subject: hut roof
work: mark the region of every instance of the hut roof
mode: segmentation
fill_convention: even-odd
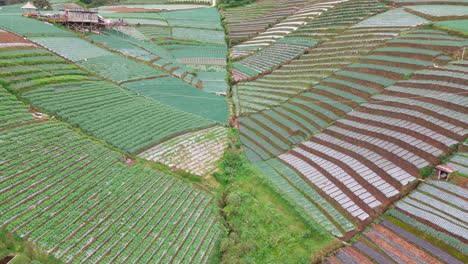
[[[437,169],[445,172],[450,174],[451,173],[457,171],[457,169],[447,165],[437,165],[436,168]]]
[[[23,9],[32,9],[37,10],[37,9],[33,4],[28,1],[22,8]]]

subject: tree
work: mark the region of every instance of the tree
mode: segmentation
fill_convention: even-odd
[[[47,0],[33,0],[33,4],[39,9],[43,9],[50,10],[52,9],[52,7],[49,1]]]
[[[0,0],[0,6],[11,5],[21,3],[23,3],[23,0]]]
[[[236,7],[248,4],[255,2],[255,0],[220,0],[219,3],[222,8],[229,8]]]

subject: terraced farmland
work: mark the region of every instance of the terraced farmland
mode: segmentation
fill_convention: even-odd
[[[375,214],[390,201],[397,199],[400,190],[414,180],[420,169],[436,163],[439,156],[450,151],[449,147],[463,140],[468,127],[465,108],[467,103],[463,90],[456,90],[464,80],[459,71],[466,72],[466,62],[455,62],[449,66],[435,70],[424,70],[417,72],[411,80],[397,82],[394,86],[387,87],[383,94],[372,97],[370,101],[376,100],[376,103],[366,103],[333,126],[318,134],[289,153],[280,155],[279,159],[297,172],[282,173],[281,165],[276,165],[276,174],[270,171],[267,175],[278,175],[270,178],[275,186],[287,193],[300,208],[307,208],[314,205],[321,211],[329,212],[329,206],[322,207],[314,202],[304,202],[317,200],[305,192],[311,188],[318,192],[328,200],[332,200],[339,211],[353,221],[360,222]],[[409,96],[402,92],[394,93],[400,86],[403,91],[410,92],[413,85],[419,87]],[[311,217],[323,225],[320,215],[314,212]],[[250,122],[248,127],[259,128],[258,122]],[[274,138],[273,129],[269,134],[262,132],[270,139]],[[447,105],[452,101],[458,105],[454,108]],[[325,227],[330,230],[330,223],[325,222]],[[246,148],[247,155],[255,155]],[[416,99],[405,99],[417,95]],[[271,144],[264,144],[262,150]],[[265,142],[255,139],[255,143]],[[329,221],[334,217],[328,216]]]
[[[269,24],[273,23],[296,12],[298,10],[306,5],[308,1],[302,0],[284,1],[286,0],[269,0],[240,7],[224,10],[224,15],[227,20],[228,31],[230,39],[235,41],[244,40],[255,35],[257,33],[265,31]]]
[[[34,37],[32,40],[52,51],[67,59],[77,63],[90,71],[95,72],[105,78],[118,83],[126,81],[158,77],[167,75],[167,74],[145,65],[140,64],[112,53],[104,49],[95,46],[85,41],[78,38],[70,37],[65,38],[53,37],[38,38]]]
[[[468,248],[465,242],[468,229],[466,218],[468,191],[452,184],[445,182],[431,180],[421,185],[418,189],[396,204],[395,208],[386,213],[384,219],[363,235],[352,245],[340,250],[328,259],[327,263],[384,263],[397,262],[414,263],[422,261],[426,263],[465,263],[468,257]]]
[[[0,52],[1,66],[1,70],[0,77],[3,81],[8,83],[11,88],[17,91],[27,90],[39,85],[44,85],[53,83],[86,80],[93,79],[88,74],[74,65],[70,64],[65,60],[43,49],[30,48],[26,49],[21,48],[17,50],[7,50]]]
[[[367,101],[371,95],[379,93],[385,88],[402,79],[417,70],[432,66],[435,60],[445,64],[449,58],[443,52],[456,52],[467,42],[463,39],[451,36],[443,32],[431,31],[434,40],[428,38],[426,30],[418,30],[389,41],[386,47],[375,49],[370,55],[362,56],[360,60],[343,68],[310,89],[290,99],[270,92],[270,98],[262,97],[262,101],[256,101],[257,106],[263,103],[259,110],[265,110],[259,113],[240,118],[241,140],[248,150],[250,160],[263,160],[274,157],[286,151],[293,145],[313,135],[362,103]],[[268,109],[269,104],[279,99],[285,101],[279,106]],[[420,43],[425,43],[424,48],[417,49],[411,48]],[[267,138],[263,135],[272,135]]]
[[[373,263],[468,263],[468,180],[468,79],[466,1],[396,0],[273,0],[243,1],[129,0],[98,8],[101,31],[73,30],[53,20],[77,4],[66,0],[56,0],[51,9],[34,15],[21,9],[22,4],[0,7],[0,264],[9,260],[46,263],[56,258],[65,263]],[[439,163],[458,169],[445,181],[434,180]]]
[[[272,27],[261,33],[257,36],[253,38],[234,46],[231,50],[231,56],[235,58],[253,54],[258,50],[267,47],[275,42],[279,39],[283,38],[299,28],[310,20],[316,18],[329,9],[335,8],[333,7],[341,1],[328,1],[330,2],[310,3],[308,4]]]
[[[2,80],[8,83],[9,87],[19,93],[36,107],[51,113],[91,134],[103,139],[115,146],[132,153],[141,151],[170,136],[214,125],[214,121],[169,107],[158,101],[145,98],[113,84],[101,81],[62,59],[43,49],[22,50],[9,50],[0,52],[0,56],[4,59],[1,76]],[[191,87],[186,89],[195,89]]]
[[[467,142],[463,142],[459,148],[457,153],[451,157],[447,164],[448,165],[458,170],[457,173],[458,174],[464,175],[468,175],[468,153]]]
[[[337,205],[362,221],[376,214],[381,207],[398,198],[398,193],[414,180],[419,171],[425,167],[436,165],[440,156],[449,153],[451,147],[464,139],[468,126],[466,114],[467,97],[453,86],[460,82],[459,70],[466,71],[465,62],[459,62],[437,70],[423,70],[415,73],[410,80],[398,82],[388,88],[380,95],[372,97],[369,103],[362,104],[357,110],[350,113],[343,119],[338,120],[334,125],[285,154],[280,155],[279,159],[299,172],[317,188],[323,190],[329,196],[336,201]],[[457,109],[447,108],[449,103],[458,103]],[[404,92],[419,96],[412,99]]]
[[[14,47],[25,46],[33,46],[34,44],[27,40],[18,36],[5,31],[0,29],[0,37],[2,40],[2,42],[0,48]]]
[[[237,111],[240,113],[248,113],[255,112],[267,109],[284,101],[308,89],[313,85],[318,84],[320,81],[378,47],[383,45],[387,41],[395,37],[401,32],[426,22],[424,19],[414,19],[415,15],[408,14],[400,14],[396,17],[403,20],[402,25],[394,27],[382,27],[377,24],[373,25],[374,21],[366,22],[363,27],[357,25],[345,31],[315,48],[310,49],[308,54],[304,55],[288,64],[257,80],[240,84],[234,87],[234,99],[237,104]],[[370,18],[383,17],[385,18],[391,16],[384,13]],[[235,70],[232,74],[236,75]],[[288,85],[284,87],[286,82]]]
[[[229,115],[229,110],[224,97],[219,96],[196,89],[175,78],[169,77],[164,78],[159,78],[148,80],[137,81],[124,84],[125,87],[139,94],[175,108],[186,112],[191,113],[222,123],[226,123]],[[185,98],[185,100],[181,100],[181,98]]]
[[[65,125],[55,121],[35,122],[25,106],[1,88],[0,93],[0,109],[8,108],[8,115],[2,115],[2,121],[0,152],[2,159],[0,185],[1,208],[0,221],[2,227],[27,239],[65,262],[151,262],[155,260],[188,262],[206,262],[213,249],[214,243],[221,232],[211,198],[205,194],[171,177],[148,169],[140,165],[129,167],[124,164],[122,155],[80,135]]]
[[[133,26],[115,28],[111,31],[106,31],[113,36],[91,36],[90,38],[104,44],[112,49],[124,54],[136,52],[130,56],[147,61],[166,72],[194,86],[208,92],[220,95],[226,95],[228,90],[226,62],[227,52],[227,47],[219,13],[215,8],[199,8],[199,9],[152,13],[111,13],[105,14],[106,17],[123,19],[132,21]],[[135,45],[152,55],[141,55],[144,51],[139,50],[135,52]],[[143,41],[153,40],[157,45]],[[146,20],[154,22],[149,24]]]
[[[140,157],[150,160],[163,163],[175,168],[190,172],[197,175],[204,175],[216,168],[216,163],[222,156],[226,147],[226,140],[227,132],[225,128],[215,127],[182,135],[166,141],[139,154]]]
[[[346,29],[350,26],[373,14],[384,10],[384,6],[373,0],[354,0],[339,4],[323,13],[314,19],[302,26],[273,45],[253,55],[234,64],[233,76],[236,81],[243,81],[269,71],[301,55],[308,49],[309,54],[305,55],[289,64],[284,65],[279,71],[272,72],[273,74],[278,73],[285,77],[292,79],[298,76],[294,76],[295,72],[297,71],[304,75],[304,69],[312,67],[306,62],[316,58],[308,55],[317,50],[323,51],[328,47],[342,46],[342,52],[339,56],[343,56],[343,51],[351,52],[355,47],[349,45],[357,45],[346,39],[341,39],[335,43],[331,42],[324,43],[324,47],[312,48],[324,38],[329,38]],[[265,81],[275,82],[269,79],[271,75],[266,75]],[[300,76],[302,78],[309,79],[308,76]],[[375,37],[369,41],[379,39]],[[320,31],[325,32],[323,36]],[[327,54],[329,58],[331,54]]]
[[[415,5],[424,4],[422,5],[429,4],[434,4],[463,5],[467,5],[468,3],[468,1],[464,0],[447,0],[443,1],[437,0],[392,0],[393,3],[398,6],[409,5]],[[450,6],[447,7],[450,8]]]

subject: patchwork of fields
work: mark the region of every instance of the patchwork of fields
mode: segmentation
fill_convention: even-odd
[[[343,1],[330,3],[316,16],[285,31],[272,40],[258,36],[234,46],[231,51],[233,57],[240,58],[233,66],[233,79],[239,82],[233,88],[233,98],[239,123],[240,139],[249,160],[269,178],[271,186],[281,194],[305,218],[317,223],[336,236],[346,241],[366,228],[373,220],[391,207],[417,185],[417,180],[427,176],[426,171],[441,162],[458,144],[466,139],[468,129],[467,68],[464,51],[468,43],[466,37],[452,32],[462,32],[463,20],[439,21],[464,17],[464,7],[457,1],[454,6],[440,5],[412,5],[407,7],[389,8],[376,1]],[[328,263],[408,263],[419,262],[423,263],[452,262],[453,255],[459,261],[466,262],[466,252],[461,254],[450,252],[448,257],[419,259],[420,255],[399,259],[390,254],[382,258],[359,255],[367,252],[367,247],[358,252],[353,248],[347,249],[328,259]],[[296,53],[283,45],[287,39],[316,40],[314,45]],[[459,152],[447,164],[458,169],[461,176],[466,169],[464,152]],[[281,28],[282,20],[270,28]],[[435,27],[424,26],[436,20]],[[459,226],[466,228],[466,222],[458,222]],[[380,249],[384,244],[371,247]],[[467,233],[463,228],[458,233]],[[268,37],[269,29],[264,31]],[[272,52],[277,46],[278,52]]]
[[[468,52],[468,2],[464,0],[437,1],[429,0],[264,0],[227,8],[226,1],[196,0],[127,1],[112,6],[100,6],[99,13],[106,21],[119,22],[98,32],[77,32],[60,25],[22,16],[21,4],[1,7],[0,16],[0,261],[9,254],[1,240],[16,236],[34,246],[31,250],[50,255],[65,263],[206,263],[229,262],[222,256],[235,249],[240,262],[259,262],[248,255],[251,251],[268,252],[257,244],[242,244],[242,250],[232,245],[233,241],[241,241],[246,232],[264,232],[254,228],[245,230],[230,219],[246,207],[270,196],[279,199],[317,234],[304,233],[302,239],[319,239],[324,233],[331,242],[319,248],[307,261],[330,263],[468,263]],[[252,171],[266,187],[268,195],[256,198],[238,191],[239,172]],[[269,243],[288,248],[288,260],[300,262],[288,246],[286,240],[272,234]],[[439,163],[456,171],[446,180],[436,180]],[[53,0],[53,10],[57,11],[73,3],[67,0]],[[268,215],[266,222],[274,226],[276,215]],[[237,150],[244,156],[232,157]]]
[[[391,263],[395,262],[414,263],[422,262],[427,263],[465,263],[468,250],[466,243],[467,225],[466,221],[467,217],[466,212],[468,208],[468,193],[466,189],[441,181],[430,181],[422,184],[418,189],[396,204],[396,208],[387,212],[381,221],[364,234],[352,245],[342,249],[328,259],[326,263]]]
[[[2,159],[0,166],[2,173],[0,180],[1,216],[1,226],[35,243],[45,250],[66,262],[152,262],[156,260],[186,262],[206,262],[217,236],[221,231],[211,197],[167,175],[153,171],[140,165],[127,166],[122,155],[97,142],[79,134],[60,122],[52,121],[37,122],[27,111],[27,107],[4,89],[0,88],[2,119],[0,152]]]

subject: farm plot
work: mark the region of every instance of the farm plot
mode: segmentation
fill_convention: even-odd
[[[361,221],[376,215],[379,207],[384,207],[396,199],[403,188],[415,180],[421,169],[438,164],[440,156],[449,153],[451,146],[463,140],[468,128],[467,115],[468,98],[459,93],[467,88],[461,83],[459,71],[467,71],[467,67],[453,64],[438,70],[424,70],[416,72],[411,80],[401,81],[385,89],[382,95],[373,96],[368,103],[362,104],[357,110],[347,114],[346,118],[338,120],[335,124],[287,153],[279,156],[279,159],[296,170],[313,183],[315,187],[321,189],[336,201],[336,205],[346,210]],[[356,213],[360,208],[364,213]],[[448,105],[456,104],[455,108]]]
[[[294,32],[265,49],[234,64],[233,76],[235,81],[242,81],[275,68],[302,55],[307,50],[312,51],[315,49],[309,49],[317,44],[319,40],[329,38],[337,35],[337,33],[342,32],[350,26],[377,12],[384,10],[384,6],[375,1],[367,0],[361,0],[357,1],[352,1],[339,4],[335,7],[323,13],[315,19],[308,23],[300,27]],[[337,43],[327,43],[323,46],[331,45],[336,46],[342,45],[344,39],[340,39]],[[320,35],[323,31],[326,35]],[[302,70],[306,69],[303,66]]]
[[[227,146],[226,140],[227,136],[227,129],[222,127],[216,126],[216,127],[205,129],[175,137],[157,145],[139,154],[137,156],[153,161],[162,163],[175,168],[189,172],[193,174],[202,176],[212,171],[216,168],[216,163],[223,155],[224,151]]]
[[[214,121],[169,107],[161,103],[139,96],[133,92],[107,82],[99,81],[62,59],[43,49],[15,50],[0,51],[0,57],[8,61],[1,65],[2,69],[0,77],[4,83],[27,99],[38,109],[42,109],[67,121],[127,152],[136,152],[174,135],[214,125]],[[16,64],[12,65],[13,60]]]
[[[180,111],[153,100],[145,98],[125,89],[102,81],[94,81],[92,82],[76,82],[63,85],[51,85],[43,87],[24,93],[23,97],[30,101],[32,105],[60,117],[64,120],[79,127],[85,132],[102,139],[127,152],[135,153],[153,145],[158,142],[177,134],[211,126],[215,122],[189,113]]]
[[[244,145],[256,153],[259,158],[263,160],[271,158],[285,152],[294,145],[312,136],[362,103],[367,101],[371,95],[382,92],[384,88],[389,86],[420,69],[432,66],[434,62],[447,63],[444,51],[457,52],[464,44],[465,40],[439,31],[431,31],[430,38],[445,38],[444,42],[439,43],[433,42],[418,49],[412,47],[426,38],[427,30],[417,30],[400,37],[405,40],[404,44],[400,43],[398,47],[394,47],[393,41],[397,42],[400,38],[390,41],[388,47],[375,49],[370,55],[363,56],[359,62],[350,64],[341,70],[337,71],[331,76],[324,79],[307,91],[288,99],[282,94],[272,92],[268,95],[261,95],[256,104],[260,106],[256,109],[265,111],[240,118],[240,124],[241,140]],[[274,102],[281,99],[286,101],[279,106],[267,109]],[[254,103],[243,102],[249,106],[255,107]]]
[[[21,15],[22,13],[21,7],[25,4],[17,3],[19,4],[7,5],[2,6],[2,9],[0,9],[0,16],[6,16],[17,15]]]
[[[408,197],[397,203],[396,208],[387,212],[383,220],[373,227],[352,245],[340,250],[327,260],[332,263],[371,263],[375,262],[382,263],[400,262],[411,263],[465,263],[468,258],[468,247],[465,242],[468,231],[468,226],[466,222],[466,216],[468,191],[464,189],[446,182],[432,181],[423,184]],[[457,229],[456,233],[448,232],[449,226]],[[402,208],[407,205],[411,207],[409,212]],[[413,214],[424,215],[422,217]]]
[[[468,29],[467,31],[468,25],[468,20],[451,20],[449,21],[445,21],[437,22],[436,21],[435,26],[444,30],[454,31],[460,33],[465,34],[463,35],[468,35]]]
[[[78,64],[90,71],[95,72],[105,78],[113,81],[119,83],[137,80],[144,79],[167,76],[167,73],[161,71],[143,64],[112,54],[113,55],[98,57],[79,62]]]
[[[415,6],[410,6],[406,7],[406,10],[427,18],[431,20],[446,20],[452,18],[452,19],[463,18],[463,17],[468,18],[468,6],[446,5],[419,5]]]
[[[445,1],[437,0],[392,0],[393,3],[398,6],[413,5],[421,5],[434,4],[441,5],[439,4],[448,5],[468,5],[468,1],[466,0],[443,0]]]
[[[324,12],[319,16],[299,28],[286,37],[305,37],[307,38],[328,40],[342,32],[346,29],[352,26],[368,17],[386,10],[385,6],[376,1],[370,0],[355,0],[351,1],[347,1],[342,3],[338,3],[335,7]]]
[[[128,167],[120,154],[75,132],[59,122],[46,121],[35,123],[25,123],[4,128],[0,134],[0,155],[3,161],[0,166],[2,173],[0,180],[0,196],[1,200],[0,219],[1,227],[20,236],[61,260],[68,263],[99,262],[152,262],[157,259],[167,262],[174,260],[189,262],[196,261],[204,264],[213,251],[212,241],[217,239],[221,231],[211,197],[173,178],[139,165]],[[10,116],[12,125],[22,121],[20,116]],[[0,108],[10,105],[10,100],[1,100]],[[27,113],[24,106],[18,106],[17,112]]]
[[[316,3],[314,2],[306,4],[305,6],[275,25],[251,39],[234,46],[231,50],[231,56],[234,58],[245,56],[255,53],[257,50],[262,49],[274,43],[279,39],[283,38],[311,20],[319,16],[324,12],[332,8],[341,2],[345,2],[348,0],[344,0],[340,1],[333,1]]]
[[[220,16],[216,8],[205,8],[199,9],[169,12],[149,13],[139,13],[143,19],[161,19],[168,22],[168,27],[142,26],[136,26],[135,30],[148,36],[148,34],[143,28],[150,30],[156,30],[163,29],[168,31],[166,35],[162,36],[152,35],[156,44],[128,39],[133,44],[152,52],[152,46],[163,49],[165,54],[161,55],[157,51],[153,53],[162,57],[150,60],[154,65],[192,85],[205,91],[218,94],[226,94],[228,86],[226,79],[226,68],[227,46],[225,42]],[[135,17],[139,14],[128,15],[130,14],[122,14],[121,18]],[[109,32],[114,35],[120,37],[113,32]],[[130,33],[136,36],[135,32]],[[144,36],[143,39],[149,39]]]
[[[241,113],[249,113],[267,109],[280,104],[300,92],[308,89],[313,85],[318,83],[323,79],[377,47],[396,36],[413,25],[409,25],[405,27],[386,27],[356,28],[345,30],[346,28],[340,29],[333,34],[334,38],[321,44],[316,47],[309,50],[308,54],[303,55],[299,59],[294,60],[269,74],[253,81],[240,84],[234,87],[235,96],[234,100],[239,106],[238,111]],[[355,9],[350,1],[332,10],[326,12],[314,21],[320,21],[322,16],[327,15],[332,11],[347,14],[347,11]],[[249,75],[256,74],[253,70],[247,74],[239,74],[239,79],[245,78]],[[363,18],[362,14],[357,14],[354,18],[353,15],[346,15],[359,21]],[[283,39],[293,39],[293,35],[300,37],[299,30],[290,36]],[[327,16],[323,19],[333,21],[334,15],[329,17]],[[313,39],[313,37],[309,36],[303,32],[305,38]],[[339,15],[335,23],[341,23]],[[383,8],[379,5],[375,5],[376,9]],[[235,69],[234,74],[239,73]]]
[[[205,91],[218,94],[226,94],[228,89],[228,85],[226,81],[227,73],[226,67],[227,47],[225,44],[219,45],[207,44],[201,45],[195,45],[177,44],[165,45],[164,47],[171,52],[178,61],[186,65],[191,69],[191,72],[195,72],[197,77],[195,80],[200,80],[201,82],[200,88]]]
[[[352,27],[362,28],[369,27],[399,27],[397,26],[413,27],[430,22],[422,17],[417,16],[405,11],[402,7],[397,9],[393,9],[365,20]],[[399,19],[395,20],[395,18],[396,17]]]
[[[146,12],[165,11],[167,10],[172,11],[189,9],[202,8],[206,8],[206,4],[209,4],[209,1],[168,1],[162,2],[156,1],[142,0],[136,1],[130,0],[119,2],[119,5],[113,6],[100,6],[100,12]]]
[[[261,170],[268,179],[272,187],[283,195],[296,209],[305,219],[312,219],[312,223],[317,223],[332,234],[342,239],[347,239],[353,234],[352,231],[356,228],[354,222],[346,214],[339,211],[321,195],[321,191],[312,187],[292,169],[275,159],[267,161],[255,163],[255,166]]]
[[[62,29],[61,29],[32,18],[28,18],[21,16],[21,13],[17,14],[7,15],[2,15],[1,10],[0,11],[0,27],[9,31],[14,32],[22,36],[28,37],[37,36],[73,36],[75,33]],[[20,10],[20,7],[17,8]]]
[[[447,165],[457,169],[459,171],[456,173],[464,175],[468,175],[468,153],[466,152],[459,152],[455,154],[457,155],[452,156],[450,160],[447,163]]]
[[[160,69],[169,73],[173,76],[178,78],[194,86],[200,85],[198,84],[199,79],[194,76],[191,69],[182,63],[179,63],[171,52],[165,48],[153,43],[142,42],[127,35],[120,34],[113,30],[105,31],[110,34],[110,36],[100,35],[95,35],[88,37],[92,40],[106,46],[111,49],[126,55],[145,62],[149,62]]]
[[[226,95],[229,87],[226,80],[227,72],[225,71],[216,71],[210,72],[198,71],[197,75],[203,83],[203,91],[209,92],[212,93],[219,95]]]
[[[293,14],[306,5],[308,1],[302,0],[295,0],[291,1],[281,0],[272,0],[246,5],[241,7],[231,8],[223,11],[227,24],[230,39],[234,41],[242,41],[254,36],[258,33],[260,33],[266,30],[270,24],[274,24],[279,20]]]
[[[131,30],[130,34],[135,36],[142,40],[154,39],[161,42],[165,39],[174,39],[190,41],[196,41],[204,43],[224,43],[224,35],[219,14],[216,8],[201,8],[203,9],[181,10],[168,12],[148,13],[116,13],[104,14],[109,18],[121,18],[128,22],[135,25]]]
[[[98,47],[88,42],[77,37],[32,37],[28,38],[35,42],[43,46],[57,54],[65,58],[74,62],[83,61],[94,58],[104,56],[108,56],[112,55],[112,53],[104,49]]]
[[[226,65],[227,49],[226,45],[201,45],[197,46],[193,45],[167,45],[163,47],[169,50],[180,62],[188,64],[217,64],[221,66]],[[201,63],[203,59],[207,60],[214,60],[210,63]],[[190,63],[190,59],[194,59],[194,61]],[[199,59],[201,61],[195,61]],[[219,62],[215,61],[219,59]]]
[[[115,82],[121,82],[168,75],[167,74],[146,65],[127,59],[96,46],[86,41],[76,37],[59,38],[53,37],[46,37],[44,38],[30,38],[34,41],[58,54],[63,57],[77,63],[83,67],[104,77]]]
[[[309,48],[315,45],[318,42],[312,41],[308,43],[310,46],[283,44],[277,43],[260,51],[257,53],[239,62],[233,63],[233,79],[236,81],[240,81],[257,76],[273,69],[301,55]]]
[[[226,99],[223,97],[217,96],[213,94],[204,92],[193,87],[185,83],[178,79],[171,77],[161,78],[132,82],[124,84],[124,87],[153,100],[157,101],[177,109],[203,117],[221,123],[226,123],[229,115],[229,111]]]
[[[46,50],[37,48],[22,48],[18,50],[12,49],[0,49],[0,80],[7,83],[12,90],[21,91],[30,89],[38,85],[42,85],[90,79],[87,72],[83,71],[74,65],[70,64],[65,60]]]
[[[172,38],[182,40],[189,40],[201,42],[220,44],[224,44],[225,42],[224,35],[224,31],[219,30],[215,30],[199,29],[193,28],[174,27],[172,30]]]
[[[94,43],[98,43],[106,47],[111,50],[119,52],[125,55],[146,61],[150,61],[159,57],[149,51],[142,48],[131,41],[132,39],[123,35],[118,34],[114,31],[110,30],[110,35],[99,34],[99,35],[95,34],[87,36],[87,39],[91,40]],[[135,43],[139,40],[134,40]]]
[[[21,124],[34,122],[35,120],[30,113],[27,112],[27,107],[22,103],[16,99],[16,97],[7,92],[5,88],[0,85],[0,132],[10,127],[16,126]]]
[[[171,38],[172,36],[172,32],[170,27],[156,26],[139,26],[134,28],[146,38],[144,39],[158,39]]]
[[[121,35],[125,35],[130,36],[138,40],[142,41],[149,40],[149,38],[139,31],[134,27],[128,26],[117,26],[112,29],[114,30],[121,33]]]
[[[35,46],[34,44],[27,40],[21,37],[16,35],[9,32],[4,31],[0,29],[0,40],[1,38],[0,48],[18,47],[22,47]]]

